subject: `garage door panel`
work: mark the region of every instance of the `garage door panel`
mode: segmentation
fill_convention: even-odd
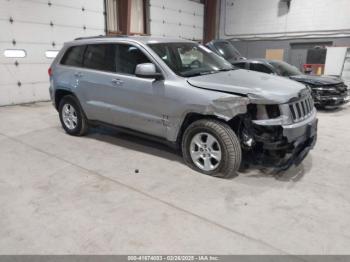
[[[50,10],[53,23],[59,26],[76,27],[83,27],[83,25],[84,19],[83,21],[84,12],[78,9],[72,9],[64,7],[58,6],[53,9]]]
[[[1,30],[0,37],[0,42],[8,41],[13,39],[13,33],[11,29],[8,25],[9,25],[9,22],[7,21],[0,20],[0,26]]]
[[[1,92],[1,87],[6,85],[10,85],[15,83],[14,80],[16,76],[15,75],[9,68],[9,67],[13,65],[5,64],[1,64],[0,67],[0,76],[1,74],[0,81],[0,95],[1,93],[0,97],[3,96],[3,92]]]
[[[22,86],[18,88],[13,88],[15,87],[9,85],[0,87],[1,92],[7,94],[3,97],[6,98],[11,102],[7,102],[4,98],[4,102],[0,97],[0,102],[3,103],[9,104],[20,103],[28,103],[34,101],[39,101],[48,100],[49,98],[49,94],[48,87],[46,83],[37,83],[35,84],[23,84]]]
[[[49,50],[52,51],[59,51],[61,47],[61,45],[57,45],[54,49],[50,44],[45,44],[39,45],[34,43],[30,44],[26,43],[20,43],[15,46],[9,43],[0,43],[0,64],[4,63],[7,64],[13,64],[17,61],[19,64],[24,63],[51,63],[52,59],[53,58],[48,58],[45,56],[45,52]],[[22,58],[8,58],[3,55],[3,51],[7,49],[11,49],[24,50],[26,53],[26,57]]]
[[[35,25],[27,23],[18,23],[11,25],[12,37],[12,38],[7,40],[13,41],[11,40],[14,39],[18,42],[34,42],[39,43],[43,42],[47,43],[51,41],[53,37],[52,33],[52,29],[49,25],[45,25],[39,24]]]
[[[47,4],[49,0],[0,0],[0,26],[1,30],[0,39],[0,106],[9,104],[29,102],[48,99],[48,88],[49,84],[47,71],[52,61],[45,56],[45,52],[51,50],[59,50],[62,46],[64,42],[70,41],[78,37],[104,34],[104,7],[103,0],[79,0],[75,1],[67,0],[50,0],[51,6]],[[22,58],[7,58],[3,55],[5,49],[23,49],[26,53],[26,57]],[[11,24],[9,20],[11,16],[13,20]],[[21,85],[17,85],[20,81]],[[15,39],[15,46],[13,43]]]
[[[72,1],[68,0],[50,0],[51,6],[53,8],[57,7],[58,6],[63,6],[67,8],[74,8],[79,9],[81,8],[84,1],[85,0],[76,0]],[[48,0],[35,0],[36,3],[39,3],[48,6]]]
[[[96,29],[103,31],[104,31],[104,27],[105,15],[104,17],[103,13],[94,13],[92,12],[88,15],[83,16],[83,23],[87,28]]]
[[[101,13],[103,14],[104,10],[104,8],[103,4],[101,5],[100,1],[92,0],[84,0],[83,3],[84,6],[87,10]]]
[[[21,0],[23,1],[9,1],[10,3],[9,5],[5,5],[8,10],[2,11],[2,13],[0,13],[0,17],[3,18],[3,14],[6,17],[12,17],[14,22],[13,23],[14,25],[18,21],[22,22],[24,21],[32,23],[43,23],[46,21],[48,25],[50,21],[50,9],[48,5],[39,4],[34,2],[34,3],[30,1],[25,1]],[[35,7],[35,12],[30,12],[34,9]],[[40,13],[40,16],[38,16],[38,13]]]
[[[0,71],[4,72],[3,76],[0,80],[0,85],[8,85],[10,84],[15,85],[19,82],[23,83],[21,84],[27,83],[48,82],[48,68],[50,67],[50,63],[45,64],[20,64],[16,66],[12,64],[6,64],[2,66],[4,68]]]
[[[192,39],[200,41],[203,39],[203,33],[204,5],[196,2],[185,0],[174,1],[160,0],[150,0],[150,15],[151,19],[150,26],[150,33],[153,35],[162,35],[175,37],[179,37],[188,39]]]

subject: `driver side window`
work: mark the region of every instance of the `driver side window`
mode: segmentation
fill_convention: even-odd
[[[135,73],[136,66],[139,64],[146,63],[151,63],[151,62],[148,58],[139,48],[132,45],[126,44],[117,44],[116,55],[116,72],[119,73],[134,75]]]

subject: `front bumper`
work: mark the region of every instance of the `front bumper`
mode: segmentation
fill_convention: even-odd
[[[253,124],[253,138],[255,142],[251,148],[243,147],[244,157],[252,164],[257,167],[271,167],[278,171],[285,171],[293,165],[299,165],[308,154],[315,144],[317,139],[317,130],[318,120],[316,117],[316,111],[309,118],[301,122],[290,125],[280,126],[266,126]]]
[[[326,96],[317,94],[313,94],[313,97],[315,105],[321,106],[324,107],[338,107],[349,102],[350,101],[349,92],[346,93],[348,94],[338,95],[328,95]]]
[[[307,124],[305,131],[306,131],[305,134],[299,137],[295,140],[292,142],[293,146],[293,148],[288,157],[285,157],[284,161],[277,167],[282,171],[287,170],[290,166],[294,165],[298,166],[304,159],[308,154],[311,149],[313,149],[316,143],[317,139],[317,133],[318,119],[315,119],[315,121],[311,123]]]

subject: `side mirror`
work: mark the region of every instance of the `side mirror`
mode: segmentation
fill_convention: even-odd
[[[144,78],[156,79],[157,80],[163,79],[163,78],[162,74],[156,71],[156,68],[154,64],[152,63],[144,63],[136,65],[135,74],[137,77]]]

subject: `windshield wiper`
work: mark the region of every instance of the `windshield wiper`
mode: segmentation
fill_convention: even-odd
[[[191,77],[205,75],[218,73],[224,71],[230,71],[236,69],[234,68],[226,69],[224,68],[220,68],[222,69],[208,71],[198,72],[191,74],[185,75],[187,74],[183,74],[183,76],[187,77]]]
[[[182,74],[182,76],[187,77],[191,77],[205,75],[212,74],[216,72],[217,71],[205,71],[203,72],[198,72],[190,74]]]
[[[220,71],[230,71],[238,69],[239,68],[233,67],[231,68],[222,68],[216,71],[222,72]]]

